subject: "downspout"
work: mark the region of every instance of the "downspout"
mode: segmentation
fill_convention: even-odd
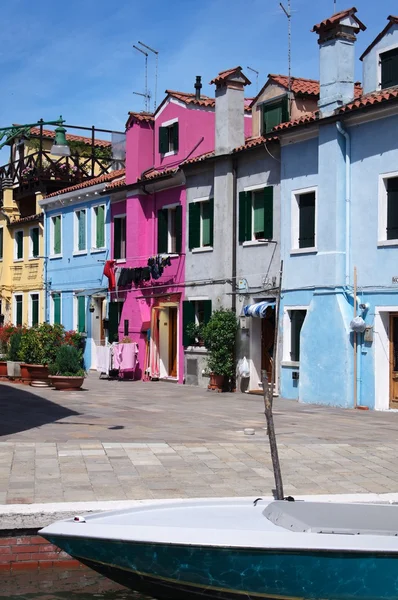
[[[232,168],[232,174],[233,178],[232,187],[233,202],[232,213],[232,277],[232,291],[235,292],[236,288],[237,259],[237,235],[236,231],[237,227],[237,163],[236,159],[233,159]],[[231,307],[233,312],[236,313],[236,295],[237,294],[233,293],[232,298],[232,305]]]

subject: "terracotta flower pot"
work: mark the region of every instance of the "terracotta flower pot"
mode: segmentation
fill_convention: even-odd
[[[7,377],[7,361],[0,361],[0,377]]]
[[[209,389],[215,390],[220,392],[224,390],[224,385],[225,377],[221,375],[216,375],[212,372],[210,375],[210,380],[208,388]]]
[[[81,388],[85,379],[84,376],[65,376],[57,375],[55,376],[49,376],[50,381],[55,389],[62,391],[66,391],[77,390]]]
[[[44,365],[29,364],[23,363],[21,365],[21,376],[23,381],[35,387],[44,387],[49,385],[49,374],[48,367]]]

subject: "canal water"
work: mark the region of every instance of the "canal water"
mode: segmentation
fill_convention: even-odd
[[[18,571],[11,574],[0,573],[0,600],[152,600],[147,597],[131,591],[119,585],[84,567],[66,570],[61,567],[51,569],[47,568],[39,571]]]

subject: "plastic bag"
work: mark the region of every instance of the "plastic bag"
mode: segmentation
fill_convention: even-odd
[[[350,323],[351,330],[357,333],[362,333],[364,332],[366,328],[366,324],[362,317],[360,316],[356,316]]]
[[[250,375],[249,363],[248,362],[245,356],[241,361],[240,363],[239,370],[239,375],[243,378],[248,378]]]

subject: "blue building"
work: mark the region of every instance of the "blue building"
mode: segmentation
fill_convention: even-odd
[[[284,264],[281,318],[282,359],[280,373],[281,395],[304,402],[348,407],[359,406],[382,410],[398,407],[398,43],[398,17],[389,17],[387,25],[363,54],[363,95],[355,94],[354,80],[356,35],[366,28],[356,16],[356,8],[336,14],[313,28],[319,37],[320,59],[320,87],[319,112],[279,126],[281,149],[282,253]],[[355,314],[361,318],[357,332],[351,323]]]
[[[118,170],[49,195],[39,202],[45,213],[45,281],[46,295],[45,318],[46,322],[63,324],[66,329],[78,331],[87,335],[84,357],[85,369],[96,368],[96,360],[95,347],[105,341],[107,332],[104,328],[104,320],[107,316],[107,298],[108,280],[103,274],[105,262],[109,259],[110,237],[110,204],[111,198],[117,201],[121,193],[124,198],[121,185],[124,181],[124,170]]]

